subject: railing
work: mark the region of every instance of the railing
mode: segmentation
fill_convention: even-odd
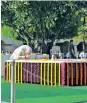
[[[56,85],[54,86],[59,85],[60,87],[60,63],[56,63],[52,61],[41,61],[37,60],[31,61],[33,60],[28,60],[24,61],[26,60],[23,60],[19,61],[21,60],[16,60],[15,63],[15,68],[14,66],[15,72],[14,71],[15,79],[15,83],[21,83],[25,82],[36,83],[40,83],[42,86],[42,84],[47,85],[45,84],[50,85]],[[10,82],[11,78],[11,61],[7,61],[5,64],[5,80],[8,82]]]
[[[86,59],[80,60],[82,59],[74,59],[76,60],[72,59],[73,60],[69,59],[65,59],[67,60],[61,59],[63,60],[16,60],[14,66],[15,64],[14,70],[15,68],[14,76],[15,74],[15,83],[38,83],[42,85],[42,84],[45,85],[52,85],[50,86],[55,85],[53,86],[60,85],[58,86],[63,85],[86,85],[87,83],[87,61]],[[11,62],[13,61],[9,60],[5,63],[5,80],[8,82],[12,81],[11,80]]]

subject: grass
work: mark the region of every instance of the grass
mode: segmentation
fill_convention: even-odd
[[[15,94],[16,103],[74,103],[78,101],[87,101],[87,86],[75,86],[77,87],[73,86],[75,87],[62,86],[58,87],[59,86],[54,87],[41,85],[37,84],[15,84],[15,92],[16,96]],[[10,101],[10,83],[5,82],[3,78],[1,78],[1,100],[4,101]]]

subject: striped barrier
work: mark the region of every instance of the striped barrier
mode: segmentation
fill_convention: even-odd
[[[44,61],[40,62],[42,63],[38,62],[37,63],[30,61],[26,62],[22,62],[19,61],[15,62],[15,74],[14,72],[15,78],[15,83],[38,83],[42,85],[42,84],[45,85],[56,85],[54,86],[59,85],[60,87],[60,63],[55,63]],[[12,81],[11,80],[11,62],[6,62],[5,65],[5,80],[8,82]]]
[[[10,55],[5,55],[1,54],[1,76],[4,76],[4,70],[5,66],[4,65],[7,59],[8,60],[10,57]]]
[[[87,63],[83,62],[85,63],[66,63],[65,70],[66,68],[65,75],[65,81],[66,81],[65,85],[70,86],[68,85],[73,85],[71,86],[76,85],[87,85]]]
[[[53,86],[54,84],[54,86],[59,85],[57,86],[64,85],[68,85],[66,86],[73,85],[71,86],[76,85],[87,85],[87,60],[16,60],[15,63],[15,73],[14,71],[15,77],[15,83],[34,83],[38,84],[36,83],[43,85],[41,84],[45,85],[49,85]],[[9,60],[7,62],[6,60],[5,67],[5,80],[8,82],[10,82],[11,76],[11,62],[13,61]]]

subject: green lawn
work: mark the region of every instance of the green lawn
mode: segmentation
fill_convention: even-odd
[[[16,95],[16,103],[73,103],[79,101],[87,101],[87,86],[83,86],[79,87],[81,86],[75,87],[76,86],[72,87],[63,86],[57,87],[59,86],[54,87],[41,85],[35,84],[17,84],[15,85],[16,93],[15,91]],[[4,101],[10,101],[10,84],[5,82],[3,78],[1,78],[1,100]]]

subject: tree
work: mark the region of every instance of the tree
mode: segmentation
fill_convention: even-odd
[[[39,40],[39,38],[43,40],[46,39],[53,39],[58,38],[56,39],[67,38],[71,38],[76,35],[78,34],[78,28],[83,25],[81,24],[79,25],[81,18],[82,12],[81,10],[87,7],[87,5],[86,7],[87,2],[80,2],[80,4],[78,0],[78,2],[72,1],[8,1],[6,2],[2,1],[1,12],[2,10],[2,24],[4,25],[8,25],[14,28],[15,32],[19,33],[17,39],[22,38],[20,39],[24,41],[28,44],[30,40],[35,39]]]

